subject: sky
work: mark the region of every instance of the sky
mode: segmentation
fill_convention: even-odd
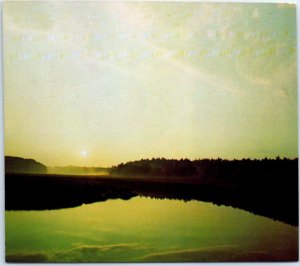
[[[147,2],[5,2],[3,8],[4,86],[4,143],[5,155],[32,158],[49,166],[77,165],[82,166],[110,166],[129,161],[155,157],[200,159],[205,158],[275,158],[276,156],[292,158],[298,157],[297,106],[296,17],[296,5],[282,4],[238,3]]]

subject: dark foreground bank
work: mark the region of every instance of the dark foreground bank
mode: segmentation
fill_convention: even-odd
[[[119,198],[126,200],[136,196],[147,196],[157,198],[163,198],[185,200],[196,200],[210,202],[219,205],[224,205],[242,209],[293,225],[298,225],[298,186],[280,185],[282,186],[258,186],[254,184],[250,185],[232,184],[210,181],[212,182],[202,182],[192,179],[184,180],[180,179],[142,178],[130,178],[111,176],[72,176],[41,174],[21,174],[17,173],[11,174],[7,173],[5,176],[5,206],[6,210],[38,210],[67,208],[104,200]]]

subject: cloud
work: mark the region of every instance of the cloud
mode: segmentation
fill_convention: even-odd
[[[120,243],[122,244],[104,245],[78,245],[74,248],[63,252],[59,252],[53,255],[53,256],[50,260],[54,262],[125,262],[132,261],[139,257],[141,252],[145,253],[143,252],[148,249],[146,245],[142,245],[134,243]]]
[[[145,256],[140,259],[141,262],[203,262],[234,262],[241,261],[239,262],[268,261],[272,261],[275,259],[272,255],[265,251],[244,252],[237,248],[232,246],[224,246],[220,247],[209,247],[197,249],[191,249],[172,251],[169,252],[153,253]]]
[[[93,251],[91,252],[98,251],[110,251],[115,250],[124,251],[136,248],[139,245],[135,244],[117,244],[113,245],[106,245],[102,246],[94,245],[82,245],[76,248],[76,249],[80,249],[85,252],[86,251],[88,252]]]
[[[146,252],[149,252],[147,245],[142,245],[134,243],[120,243],[122,244],[104,245],[82,245],[78,244],[73,248],[67,250],[56,252],[51,254],[41,253],[22,253],[24,252],[16,253],[11,253],[6,255],[6,262],[34,263],[51,262],[115,262],[127,262],[135,260],[139,257]]]
[[[173,262],[245,262],[290,261],[296,261],[298,257],[297,249],[294,251],[289,249],[275,250],[264,250],[266,249],[248,251],[237,246],[231,245],[198,248],[192,249],[183,249],[168,251],[154,252],[154,249],[145,244],[129,243],[122,243],[124,244],[102,245],[78,245],[74,248],[68,250],[57,252],[51,256],[44,253],[12,253],[6,255],[6,262],[36,263],[49,262],[80,262],[84,263],[95,262]]]

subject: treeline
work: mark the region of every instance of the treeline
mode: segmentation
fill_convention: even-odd
[[[32,159],[27,159],[19,157],[9,156],[5,156],[5,173],[14,173],[43,174],[45,173],[50,174],[73,175],[107,175],[110,169],[111,168],[95,167],[82,167],[76,166],[54,167],[48,167],[45,165]]]
[[[165,177],[170,176],[192,176],[197,174],[197,170],[193,162],[187,159],[177,160],[173,159],[169,160],[163,158],[153,159],[151,160],[147,159],[143,159],[138,161],[128,162],[124,164],[122,163],[115,167],[111,167],[110,174],[114,175],[115,174],[119,175],[132,176],[161,176]]]
[[[267,158],[260,160],[256,159],[226,160],[218,158],[219,159],[202,159],[192,161],[188,159],[183,159],[179,160],[162,158],[144,159],[137,161],[132,161],[124,164],[122,163],[115,167],[111,167],[110,174],[113,175],[152,177],[180,177],[185,178],[192,177],[204,180],[231,180],[236,183],[245,181],[249,182],[253,181],[266,182],[283,182],[290,185],[297,185],[298,179],[298,158],[294,159],[290,159],[277,157],[276,159],[267,159]]]
[[[26,159],[19,157],[9,156],[5,156],[5,172],[8,173],[46,173],[47,171],[47,167],[43,164],[36,161],[32,159]]]

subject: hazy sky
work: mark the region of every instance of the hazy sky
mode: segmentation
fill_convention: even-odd
[[[297,157],[298,148],[297,133],[296,21],[294,5],[280,4],[252,4],[149,2],[5,2],[4,8],[4,81],[5,154],[35,159],[47,165],[94,165],[109,166],[132,160],[155,157],[178,158],[257,158],[282,156]]]

